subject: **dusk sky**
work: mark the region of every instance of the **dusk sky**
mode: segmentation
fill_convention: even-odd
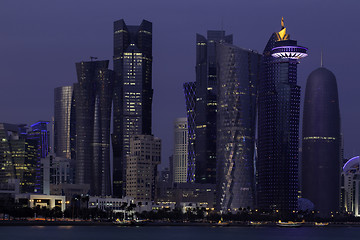
[[[113,38],[113,22],[123,18],[128,25],[139,25],[143,19],[153,22],[153,87],[154,91],[153,114],[153,134],[161,138],[163,143],[162,161],[166,163],[172,152],[173,136],[173,123],[176,117],[186,117],[185,104],[182,83],[195,80],[195,40],[196,32],[205,35],[207,30],[220,30],[222,26],[226,33],[234,35],[234,45],[244,48],[262,51],[272,33],[281,29],[280,21],[282,16],[291,39],[297,40],[299,45],[308,47],[309,56],[298,65],[298,83],[302,88],[301,111],[303,106],[303,99],[307,76],[320,65],[320,51],[324,51],[324,66],[333,72],[337,79],[346,158],[359,154],[360,118],[360,67],[359,63],[360,47],[360,0],[332,1],[307,0],[303,1],[275,0],[261,0],[247,1],[231,0],[213,1],[209,0],[179,1],[134,0],[130,1],[112,0],[30,0],[1,0],[0,5],[0,103],[0,122],[31,124],[39,120],[50,120],[53,113],[53,92],[55,87],[71,85],[77,81],[74,62],[89,61],[91,56],[96,56],[100,60],[111,60],[110,66],[112,70]]]

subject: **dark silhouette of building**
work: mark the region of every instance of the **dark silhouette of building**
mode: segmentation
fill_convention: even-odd
[[[75,159],[75,103],[73,93],[73,86],[62,86],[54,89],[54,152],[57,157],[62,157],[70,159]]]
[[[111,195],[110,168],[110,128],[113,82],[113,71],[108,70],[109,61],[91,61],[76,63],[78,82],[74,84],[74,94],[76,105],[75,111],[76,131],[76,175],[75,180],[77,184],[90,184],[90,193],[93,195]]]
[[[218,68],[217,77],[219,86],[217,100],[217,176],[217,205],[218,209],[224,212],[231,211],[236,211],[241,208],[254,207],[255,192],[254,189],[254,151],[255,145],[256,111],[257,85],[260,79],[260,68],[262,55],[253,51],[244,49],[228,44],[219,43],[217,47],[217,56]]]
[[[329,216],[331,212],[339,211],[340,173],[341,156],[340,151],[341,146],[340,123],[340,116],[338,95],[336,79],[333,73],[324,67],[320,67],[312,72],[308,77],[306,87],[304,105],[302,144],[302,196],[314,203],[316,210],[320,211],[320,215],[325,216]]]
[[[233,35],[225,35],[225,31],[207,31],[207,38],[199,34],[196,35],[196,89],[195,118],[195,155],[195,182],[201,183],[216,184],[216,130],[217,92],[218,91],[217,76],[216,47],[220,42],[224,42],[232,44]]]
[[[258,112],[258,141],[257,176],[257,195],[258,207],[262,209],[269,209],[278,210],[283,212],[297,210],[298,188],[298,182],[299,126],[300,86],[297,85],[297,69],[298,59],[307,56],[306,52],[306,48],[298,46],[296,41],[290,39],[282,20],[282,31],[272,34],[263,52],[263,75],[259,85],[258,99],[259,103]]]
[[[196,127],[195,120],[195,114],[196,92],[196,86],[195,82],[188,82],[183,84],[185,98],[186,102],[187,117],[188,125],[188,159],[187,182],[194,182],[195,180],[195,131]]]
[[[126,157],[130,152],[130,140],[131,136],[140,134],[151,135],[152,117],[152,99],[153,95],[152,82],[152,23],[145,20],[138,26],[127,26],[122,18],[121,20],[114,22],[114,66],[113,66],[116,76],[114,82],[113,107],[113,132],[112,136],[113,154],[113,195],[120,197],[125,195],[126,165]]]

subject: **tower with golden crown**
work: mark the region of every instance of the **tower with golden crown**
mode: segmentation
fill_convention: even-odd
[[[297,68],[298,60],[307,56],[307,48],[298,46],[296,40],[290,40],[290,36],[286,33],[283,18],[281,22],[282,27],[281,31],[272,34],[263,52],[263,76],[259,84],[258,121],[258,158],[256,163],[257,171],[257,204],[260,209],[284,212],[291,212],[297,209],[298,189],[299,191],[298,181],[299,135],[300,95],[300,86],[297,85]]]

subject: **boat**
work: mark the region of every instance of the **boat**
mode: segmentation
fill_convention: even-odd
[[[317,222],[314,223],[315,226],[320,226],[318,227],[322,226],[326,226],[330,224],[329,223]]]
[[[302,222],[294,222],[290,221],[286,222],[282,222],[280,219],[279,222],[276,223],[277,226],[284,227],[300,227],[302,224]]]

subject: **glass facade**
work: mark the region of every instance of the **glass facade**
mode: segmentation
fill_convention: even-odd
[[[256,116],[257,85],[260,79],[260,68],[262,55],[253,51],[239,48],[229,44],[219,44],[217,47],[217,53],[218,71],[217,75],[219,88],[218,92],[217,109],[217,146],[216,151],[217,155],[217,205],[218,209],[224,212],[231,211],[236,211],[242,208],[253,208],[255,203],[254,180],[254,159]]]
[[[320,211],[320,216],[329,216],[330,212],[339,211],[339,198],[340,180],[339,165],[341,158],[340,116],[338,95],[336,79],[333,73],[325,68],[321,67],[313,71],[309,76],[307,80],[304,103],[302,146],[302,196],[313,202],[316,210]]]
[[[187,182],[195,182],[195,126],[196,128],[195,121],[195,114],[196,92],[196,86],[195,82],[188,82],[183,85],[186,103],[187,116],[188,130],[188,164],[187,171],[188,175],[187,178]]]
[[[0,135],[1,139],[0,144],[0,183],[7,183],[11,179],[19,179],[20,183],[20,191],[23,193],[33,193],[35,190],[37,168],[39,159],[38,142],[32,139],[27,139],[25,125],[20,125],[1,123],[0,126]]]
[[[259,85],[258,102],[259,102],[258,113],[258,156],[256,165],[257,169],[257,192],[258,208],[263,209],[285,211],[292,211],[297,209],[298,191],[298,173],[299,139],[300,87],[297,84],[297,68],[298,60],[287,56],[277,57],[272,57],[273,49],[281,47],[285,48],[290,44],[294,47],[297,45],[296,41],[289,40],[289,35],[285,33],[286,29],[284,28],[278,33],[273,33],[267,44],[263,53],[263,75]]]
[[[65,86],[63,87],[59,87],[54,89],[54,151],[58,157],[62,157],[70,159],[75,159],[75,104],[73,94],[73,86]]]
[[[92,195],[111,195],[110,168],[110,129],[113,83],[113,71],[108,70],[109,61],[92,61],[90,62],[84,62],[76,63],[76,67],[78,79],[78,83],[74,84],[74,95],[76,107],[75,109],[76,113],[76,176],[75,181],[79,184],[90,184],[90,190]]]
[[[200,183],[205,183],[216,184],[216,122],[217,100],[217,93],[218,89],[217,78],[216,45],[220,42],[224,42],[232,44],[232,35],[225,35],[225,31],[207,31],[207,38],[199,34],[196,37],[196,89],[195,118],[195,160],[196,164],[195,171],[195,182]]]
[[[35,143],[37,153],[36,174],[35,192],[40,193],[44,192],[43,191],[42,176],[41,167],[41,163],[40,158],[44,158],[48,155],[49,151],[50,134],[47,128],[47,126],[49,122],[47,121],[40,121],[30,126],[33,129],[27,133],[27,140],[32,140],[34,144]]]
[[[130,140],[131,136],[140,134],[151,135],[152,117],[152,99],[153,95],[152,82],[152,23],[145,20],[138,26],[130,26],[126,25],[123,19],[118,21],[114,22],[114,68],[115,74],[113,98],[113,132],[112,136],[113,154],[113,195],[118,197],[125,196],[126,164],[126,156],[130,154]]]

